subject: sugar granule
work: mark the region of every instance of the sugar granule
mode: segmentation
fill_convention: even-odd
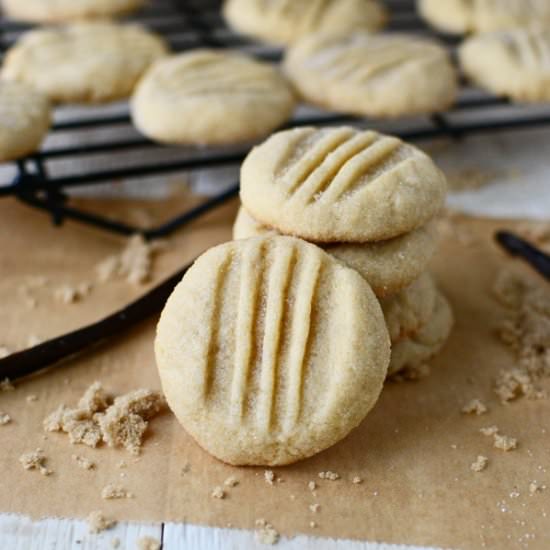
[[[487,413],[488,409],[486,405],[479,399],[475,398],[463,406],[461,410],[462,414],[470,414],[481,415]]]
[[[492,426],[480,428],[480,430],[479,430],[483,435],[488,436],[493,436],[499,432],[498,428],[496,425],[492,425]]]
[[[500,449],[504,451],[508,451],[513,450],[517,448],[517,439],[505,435],[501,435],[497,433],[493,435],[494,439],[494,448]]]
[[[226,492],[220,486],[216,486],[212,491],[211,493],[211,497],[217,499],[224,499],[226,496]]]
[[[319,478],[321,479],[333,481],[340,479],[340,478],[339,474],[331,471],[323,471],[318,473]]]
[[[134,498],[133,494],[120,485],[111,483],[110,483],[104,487],[101,492],[101,497],[106,500],[117,499],[121,499]]]
[[[235,477],[234,476],[230,476],[224,481],[224,485],[228,487],[232,488],[238,485],[239,484],[239,480]]]
[[[355,484],[361,484],[363,481],[362,477],[356,476],[352,478],[352,483]]]
[[[476,460],[470,465],[470,469],[475,472],[480,472],[486,469],[487,466],[489,461],[487,457],[480,455],[478,455]]]
[[[276,479],[274,472],[271,470],[265,470],[264,473],[264,478],[267,484],[273,485]]]
[[[320,508],[320,504],[316,503],[309,505],[309,508],[311,512],[316,513],[318,512]]]
[[[0,426],[6,425],[11,422],[12,419],[11,418],[9,414],[5,413],[4,413],[0,411]]]
[[[309,481],[308,484],[308,489],[311,491],[315,491],[317,487],[317,485],[315,481]]]
[[[80,468],[87,470],[91,470],[95,468],[95,463],[87,458],[80,455],[72,454],[72,458],[77,464]]]

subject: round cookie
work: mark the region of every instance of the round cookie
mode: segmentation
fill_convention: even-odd
[[[96,18],[103,18],[125,14],[139,8],[144,4],[146,0],[0,0],[5,15],[16,20],[39,23],[49,23]]]
[[[209,250],[198,259],[168,299],[158,324],[155,351],[162,385],[169,405],[184,428],[208,452],[225,462],[237,465],[284,465],[311,456],[338,442],[363,420],[378,398],[386,374],[390,351],[389,338],[380,306],[367,282],[353,270],[342,265],[314,245],[289,237],[258,237],[224,244]]]
[[[512,30],[477,35],[465,41],[459,49],[459,60],[464,73],[475,83],[495,94],[509,97],[518,101],[529,101],[533,102],[550,100],[550,28],[520,28]]]
[[[349,32],[357,29],[372,31],[378,30],[385,24],[387,17],[386,11],[377,0],[269,0],[226,0],[224,7],[224,15],[229,25],[240,32],[273,44],[287,45],[306,35],[316,32]]]
[[[418,9],[422,17],[433,26],[445,32],[460,34],[472,32],[488,32],[507,29],[539,23],[546,25],[550,24],[550,3],[546,0],[417,0]]]
[[[369,243],[341,243],[323,246],[324,250],[360,273],[368,282],[377,296],[381,297],[393,295],[411,284],[424,272],[436,249],[437,245],[436,228],[434,223],[430,223],[411,232],[389,240]],[[276,231],[262,225],[253,218],[245,209],[241,207],[236,218],[233,228],[233,238],[238,239],[267,234],[278,234]]]
[[[301,127],[276,133],[250,152],[241,167],[241,200],[244,207],[258,221],[283,233],[318,242],[364,242],[390,239],[418,228],[433,218],[444,204],[446,189],[446,178],[425,153],[395,137],[385,136],[373,131],[362,131],[349,127]]]
[[[397,34],[373,34],[357,32],[340,36],[329,34],[314,34],[306,37],[287,50],[284,62],[284,70],[302,97],[307,101],[331,110],[373,117],[395,117],[444,111],[454,102],[457,94],[457,76],[446,49],[434,42],[416,36]]]
[[[405,338],[413,337],[423,328],[427,325],[434,312],[438,293],[433,277],[426,271],[419,278],[406,288],[395,295],[385,298],[380,301],[388,329],[392,346]]]
[[[438,353],[442,348],[446,342],[450,334],[454,321],[452,310],[450,305],[446,298],[438,291],[435,302],[435,307],[428,323],[413,336],[402,339],[392,346],[390,365],[388,371],[388,377],[407,367],[412,368],[419,367]]]
[[[131,93],[138,79],[151,63],[166,54],[166,47],[162,39],[137,25],[120,25],[103,23],[80,23],[61,27],[33,30],[25,33],[7,53],[0,75],[5,79],[27,83],[48,96],[53,102],[68,103],[98,103],[127,98]]]
[[[0,80],[0,163],[20,158],[37,150],[50,127],[51,119],[50,105],[47,99],[41,94],[25,84]]]
[[[132,99],[132,115],[134,123],[142,133],[157,141],[175,144],[202,144],[215,145],[254,140],[267,135],[290,118],[295,106],[295,98],[288,83],[271,64],[259,62],[239,53],[231,53],[200,49],[164,59],[154,64],[138,85]]]

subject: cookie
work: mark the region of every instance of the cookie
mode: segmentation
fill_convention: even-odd
[[[51,121],[50,105],[47,99],[41,94],[25,84],[0,80],[0,162],[14,160],[29,154],[37,150],[49,129]]]
[[[389,357],[389,339],[380,305],[366,281],[353,270],[342,265],[316,246],[294,238],[269,236],[229,242],[209,250],[198,259],[173,292],[161,314],[155,344],[157,363],[163,388],[169,405],[184,428],[205,450],[225,462],[236,465],[284,465],[308,457],[338,442],[363,420],[378,398],[386,374]]]
[[[389,239],[411,231],[425,224],[436,215],[444,204],[446,189],[446,178],[425,153],[397,138],[383,135],[373,131],[363,131],[349,127],[301,127],[276,133],[251,151],[241,167],[241,200],[244,207],[258,221],[283,233],[318,242],[365,242]]]
[[[360,273],[368,282],[377,296],[382,297],[394,294],[405,288],[418,278],[425,270],[437,247],[437,241],[435,221],[411,232],[389,240],[370,243],[341,243],[323,246],[324,250]],[[236,218],[233,228],[233,238],[238,239],[267,234],[278,234],[276,231],[262,225],[253,218],[245,209],[241,207]]]
[[[254,140],[267,135],[290,118],[295,106],[295,99],[290,87],[277,69],[270,64],[256,61],[242,54],[202,49],[167,58],[158,62],[147,72],[138,86],[132,99],[132,115],[134,123],[142,133],[157,141],[175,144],[202,144],[215,145]]]
[[[405,368],[415,368],[420,366],[429,360],[439,352],[446,342],[451,332],[454,321],[452,310],[450,304],[446,299],[439,291],[436,297],[434,310],[427,324],[422,328],[413,336],[402,339],[392,346],[390,365],[388,371],[388,375],[392,375],[400,371]]]
[[[103,18],[125,14],[141,7],[146,2],[142,0],[0,0],[5,16],[22,21],[40,23],[49,23],[96,18]]]
[[[262,40],[266,42],[281,45],[287,45],[306,35],[316,32],[349,32],[355,30],[375,31],[381,28],[387,20],[387,12],[377,0],[228,0],[224,6],[224,16],[229,25],[239,32]]]
[[[445,32],[459,34],[473,32],[488,32],[507,29],[539,23],[543,25],[550,25],[550,3],[546,0],[417,0],[418,9],[422,17],[433,26]]]
[[[331,34],[318,34],[307,36],[288,49],[284,61],[284,70],[301,96],[306,101],[330,110],[371,117],[395,117],[445,111],[455,100],[457,93],[457,81],[456,72],[446,49],[434,42],[417,36],[398,34],[370,34],[363,31],[340,36]]]
[[[402,291],[392,296],[380,300],[381,305],[388,329],[392,346],[404,339],[413,337],[427,325],[434,313],[438,292],[433,278],[429,273],[425,272],[415,281]]]
[[[478,35],[466,40],[459,49],[459,60],[464,73],[475,83],[494,94],[511,98],[515,100],[533,102],[550,100],[550,28],[520,28],[511,30]]]
[[[24,34],[7,53],[0,74],[2,78],[27,83],[48,96],[53,102],[66,103],[98,103],[127,98],[131,93],[138,79],[152,62],[166,54],[166,47],[162,39],[137,25],[119,25],[108,23],[79,23],[61,27],[32,30]]]

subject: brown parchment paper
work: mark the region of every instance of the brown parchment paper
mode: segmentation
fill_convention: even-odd
[[[64,434],[44,434],[40,421],[61,403],[73,404],[89,384],[97,379],[116,394],[139,387],[160,387],[152,355],[155,319],[50,371],[19,384],[15,392],[0,393],[0,409],[13,417],[13,423],[0,427],[0,511],[40,516],[83,517],[98,508],[120,520],[181,521],[212,525],[253,528],[255,519],[266,518],[283,534],[308,533],[318,535],[461,548],[550,548],[550,489],[530,497],[528,486],[533,479],[550,487],[550,400],[520,401],[505,407],[499,404],[491,389],[498,369],[512,367],[514,359],[493,336],[493,329],[506,313],[489,294],[498,267],[513,263],[492,245],[492,231],[504,225],[493,221],[461,220],[461,238],[448,234],[432,267],[440,284],[452,303],[456,316],[455,330],[443,353],[433,361],[432,375],[418,383],[388,384],[375,408],[362,425],[341,443],[313,458],[275,472],[283,481],[270,487],[263,479],[263,469],[229,467],[210,457],[191,440],[168,412],[153,420],[139,460],[121,450],[72,446]],[[81,303],[64,305],[51,298],[56,285],[93,280],[96,263],[122,246],[122,239],[68,222],[61,230],[53,227],[47,217],[10,200],[0,201],[0,345],[15,349],[26,346],[30,334],[44,339],[98,318],[142,292],[121,281],[98,286]],[[155,263],[154,282],[163,277],[210,245],[229,239],[235,203],[219,209],[171,239],[170,247]],[[181,207],[178,201],[150,203],[112,201],[86,201],[88,207],[130,216],[148,209],[147,215],[154,218]],[[54,475],[47,477],[23,470],[17,459],[22,453],[42,446]],[[506,453],[493,448],[491,439],[479,434],[479,428],[493,424],[520,441],[518,450]],[[34,291],[38,306],[30,310],[19,287],[31,275],[45,275],[50,283]],[[118,482],[136,495],[132,500],[102,501],[100,491],[108,482]],[[476,396],[489,404],[489,413],[475,418],[459,414],[463,404]],[[211,498],[211,490],[233,474],[240,482],[223,501]],[[96,461],[96,470],[80,470],[71,458],[74,452]],[[489,467],[482,473],[471,472],[470,465],[480,453],[490,458]],[[318,471],[336,471],[342,479],[330,482],[318,479]],[[319,484],[314,497],[306,486],[311,479]],[[319,512],[311,513],[309,504],[320,503]],[[358,475],[365,481],[357,486],[350,481]],[[129,466],[122,470],[116,466],[123,459]],[[39,398],[33,403],[25,399],[32,393]],[[312,519],[319,527],[309,528]]]

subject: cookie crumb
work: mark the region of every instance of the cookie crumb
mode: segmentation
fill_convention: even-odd
[[[158,540],[154,538],[149,536],[145,536],[138,539],[137,544],[138,550],[160,550],[162,544]]]
[[[212,491],[211,493],[211,497],[217,499],[223,499],[226,497],[226,493],[220,486],[216,486]]]
[[[26,396],[26,400],[28,404],[29,403],[36,402],[38,399],[37,395],[33,394],[30,394]]]
[[[310,521],[309,524],[310,528],[315,528],[317,527],[317,523],[314,521]]]
[[[500,449],[504,451],[508,451],[513,450],[517,448],[517,439],[512,437],[495,433],[493,437],[494,437],[494,448]]]
[[[25,470],[38,470],[42,475],[47,476],[51,475],[52,471],[47,468],[45,464],[46,462],[46,457],[44,453],[43,449],[39,448],[34,451],[25,453],[20,456],[19,460]]]
[[[5,413],[4,413],[0,411],[0,426],[6,425],[12,421],[12,420],[9,414]]]
[[[363,481],[362,477],[356,476],[354,478],[353,476],[352,483],[355,484],[361,484]]]
[[[72,454],[72,458],[77,464],[80,468],[87,470],[91,470],[95,468],[95,463],[87,458],[80,455]]]
[[[232,488],[238,485],[239,484],[239,480],[235,477],[234,476],[230,476],[224,481],[224,485]]]
[[[325,471],[323,472],[319,472],[318,475],[320,479],[323,479],[333,481],[340,479],[340,475],[336,473],[331,471]]]
[[[486,456],[478,455],[476,461],[475,461],[471,464],[470,469],[475,472],[480,472],[486,469],[487,466],[489,461],[487,457]]]
[[[54,291],[54,296],[56,300],[64,304],[72,304],[80,301],[86,297],[90,293],[91,289],[91,284],[86,282],[80,284],[76,286],[73,286],[66,284],[59,287]]]
[[[5,378],[4,380],[0,381],[0,392],[14,391],[15,387],[11,382],[9,378]],[[8,351],[7,355],[2,355],[2,349],[6,349],[0,347],[0,359],[8,356],[10,354]]]
[[[264,473],[264,478],[267,484],[274,485],[275,480],[276,482],[276,477],[273,471],[271,470],[265,470]]]
[[[529,485],[529,494],[532,495],[541,492],[546,489],[546,486],[541,484],[536,481],[532,481]]]
[[[128,491],[120,485],[110,483],[104,487],[101,492],[101,497],[106,500],[119,499],[123,499],[134,498],[134,494]]]
[[[308,489],[311,491],[315,491],[317,487],[317,485],[315,481],[309,481],[308,484]]]
[[[474,414],[479,416],[488,412],[487,406],[479,399],[476,397],[462,407],[461,412],[464,414]]]
[[[87,520],[89,528],[89,532],[93,534],[97,534],[112,527],[116,524],[116,521],[106,517],[101,511],[95,511],[88,514]]]
[[[279,533],[275,530],[273,526],[264,519],[261,518],[256,520],[255,525],[256,525],[255,536],[256,541],[262,544],[273,545],[277,543],[279,539]]]
[[[496,425],[492,425],[492,426],[480,428],[480,430],[479,430],[483,435],[488,436],[493,436],[498,433],[499,429]]]
[[[320,504],[316,503],[309,505],[309,508],[311,512],[316,513],[318,512],[320,508]]]

